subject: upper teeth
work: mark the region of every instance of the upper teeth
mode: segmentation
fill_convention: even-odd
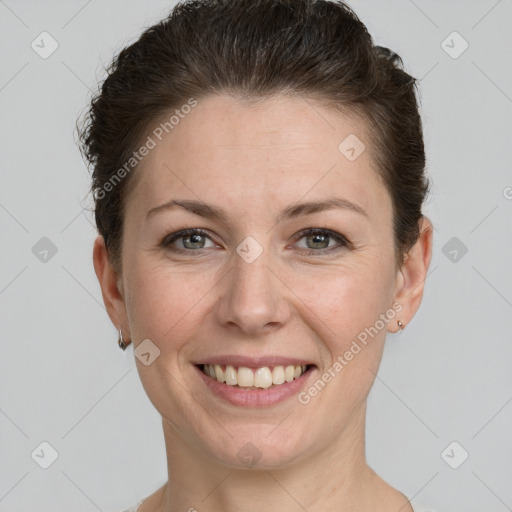
[[[268,388],[273,385],[279,385],[285,382],[290,382],[299,377],[306,371],[307,366],[296,365],[268,367],[262,367],[255,370],[246,367],[222,366],[218,364],[212,365],[207,364],[203,366],[203,372],[218,381],[232,386],[237,385],[241,387],[247,387]]]

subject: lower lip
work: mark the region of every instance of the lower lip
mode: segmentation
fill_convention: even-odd
[[[246,406],[251,407],[270,406],[283,401],[299,393],[314,372],[317,367],[312,367],[298,378],[291,382],[287,382],[267,389],[247,389],[239,388],[222,383],[206,375],[199,366],[195,366],[200,377],[207,387],[211,390],[213,394],[236,406]]]

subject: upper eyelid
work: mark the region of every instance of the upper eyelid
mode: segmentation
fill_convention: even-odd
[[[208,238],[215,243],[212,237],[209,232],[201,228],[185,228],[168,234],[164,236],[159,245],[167,246],[165,245],[170,245],[176,241],[183,238],[188,236],[199,235],[204,236]]]

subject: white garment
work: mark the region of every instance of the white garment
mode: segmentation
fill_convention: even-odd
[[[414,512],[435,512],[434,510],[428,507],[426,507],[414,501],[410,501],[412,507]],[[143,503],[140,500],[137,504],[121,512],[138,512],[139,507]]]

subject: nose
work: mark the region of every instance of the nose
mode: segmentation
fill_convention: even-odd
[[[262,335],[279,328],[286,324],[290,316],[290,307],[286,295],[287,287],[269,266],[268,251],[264,251],[256,260],[249,263],[235,254],[232,268],[221,282],[222,290],[217,309],[218,320],[226,327],[232,329],[237,329],[250,336]]]

